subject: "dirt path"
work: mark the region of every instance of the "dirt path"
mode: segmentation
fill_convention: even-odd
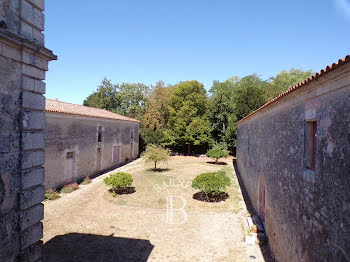
[[[265,261],[258,245],[246,246],[244,242],[244,230],[241,225],[244,218],[244,202],[239,199],[242,209],[239,213],[230,212],[218,212],[191,210],[186,210],[187,216],[186,222],[182,224],[167,224],[166,202],[163,209],[148,207],[138,207],[126,205],[118,205],[106,195],[106,188],[102,180],[107,174],[93,180],[92,184],[87,185],[70,194],[64,195],[61,199],[45,202],[44,237],[44,261],[126,261],[255,261]],[[144,164],[142,160],[138,160],[119,169],[128,172],[144,169]],[[180,212],[174,212],[174,222],[183,222],[184,214]]]

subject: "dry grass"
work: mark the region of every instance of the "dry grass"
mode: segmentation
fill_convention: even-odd
[[[223,159],[227,165],[217,165],[209,163],[212,159],[204,157],[183,157],[175,156],[170,159],[167,164],[162,165],[159,170],[155,171],[152,168],[152,164],[145,164],[137,165],[128,170],[128,173],[132,174],[134,181],[133,185],[136,189],[135,193],[128,195],[122,195],[114,198],[106,191],[105,196],[108,200],[119,205],[125,205],[150,208],[166,209],[167,199],[168,196],[176,196],[174,200],[182,203],[181,199],[176,197],[183,197],[187,203],[186,209],[196,211],[234,212],[235,213],[239,212],[242,208],[240,204],[241,198],[237,179],[233,171],[232,163],[232,159]],[[200,173],[219,170],[223,168],[231,179],[232,185],[226,190],[230,197],[225,201],[217,203],[208,203],[199,201],[192,199],[193,195],[196,191],[191,187],[192,180]],[[174,206],[178,203],[174,202]]]

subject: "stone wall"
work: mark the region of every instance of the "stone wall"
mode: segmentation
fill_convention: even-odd
[[[45,99],[43,95],[45,91],[45,72],[48,68],[48,61],[56,59],[52,52],[44,47],[44,37],[42,33],[44,29],[44,0],[0,0],[0,261],[39,261],[41,257],[42,220],[43,216],[43,207],[42,202],[44,189],[42,185],[44,178],[43,164],[44,160],[44,132],[45,122],[44,113]]]
[[[256,211],[265,215],[265,224],[271,248],[278,261],[348,261],[350,254],[350,244],[349,240],[350,232],[350,62],[336,69],[285,96],[242,121],[238,123],[237,152],[237,163],[244,184]],[[317,121],[315,160],[315,170],[308,169],[305,164],[307,121],[312,120]]]
[[[45,162],[45,188],[56,188],[72,182],[77,181],[87,176],[92,176],[103,171],[120,165],[137,158],[139,147],[139,122],[133,122],[90,117],[50,112],[46,112],[46,132],[45,137],[46,141]],[[97,169],[97,151],[98,147],[101,151],[101,161],[100,170]],[[98,142],[98,129],[99,125],[102,129],[102,142]],[[113,161],[113,150],[118,150],[119,158],[117,161]],[[74,152],[73,160],[67,161],[67,152]],[[131,130],[134,134],[131,141]],[[133,152],[131,152],[131,142],[133,147]]]

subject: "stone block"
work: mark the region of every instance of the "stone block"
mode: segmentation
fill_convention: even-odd
[[[23,93],[22,102],[23,108],[29,109],[33,109],[44,110],[45,108],[45,97],[40,94],[24,91]]]
[[[1,55],[2,55],[9,58],[17,61],[21,61],[22,59],[22,57],[20,49],[14,47],[10,45],[2,43]]]
[[[24,130],[25,129],[44,129],[45,127],[45,114],[44,112],[36,111],[24,111],[23,116],[22,122]]]
[[[43,228],[42,223],[39,223],[21,232],[21,243],[22,249],[23,251],[27,249],[30,246],[41,240],[43,236]]]
[[[24,151],[22,154],[22,169],[25,169],[43,165],[45,161],[45,151],[41,150],[37,151]]]
[[[20,218],[20,222],[21,230],[24,230],[36,224],[41,221],[44,217],[44,208],[43,204],[39,204],[37,205],[29,208],[25,210],[21,211]]]
[[[33,32],[32,39],[34,43],[38,45],[43,46],[45,45],[45,38],[43,33],[42,33],[38,30],[34,28],[33,27]]]
[[[40,167],[42,168],[33,169],[26,171],[22,171],[22,189],[27,189],[36,186],[41,185],[44,181],[44,168]]]
[[[39,149],[43,149],[45,146],[45,137],[43,132],[23,132],[22,137],[22,146],[24,150]]]
[[[39,10],[44,11],[45,9],[45,0],[26,0],[31,3],[39,9]]]
[[[32,40],[33,36],[33,30],[32,26],[22,21],[21,24],[21,35],[22,37],[27,39]]]
[[[21,18],[27,21],[32,24],[34,24],[34,10],[33,5],[26,1],[27,0],[22,0],[21,5]]]
[[[20,204],[21,210],[24,210],[40,203],[44,200],[44,187],[42,186],[37,186],[37,187],[25,190],[24,189],[21,193],[20,200]]]
[[[34,244],[30,246],[22,252],[21,257],[21,261],[24,262],[34,262],[42,258],[42,249],[43,245],[42,241],[39,241]]]
[[[24,51],[23,52],[23,62],[25,63],[41,69],[47,71],[48,69],[48,61],[32,53],[31,53]]]
[[[36,27],[42,31],[44,31],[44,19],[45,21],[44,15],[41,10],[38,9],[34,7],[33,12],[33,22]]]
[[[42,94],[45,94],[46,90],[46,83],[40,80],[35,80],[35,92]]]
[[[40,80],[45,80],[45,70],[40,69],[36,67],[31,66],[26,64],[22,64],[22,74],[26,76],[27,76]]]
[[[23,76],[22,78],[23,80],[22,86],[24,90],[31,91],[35,92],[35,79],[28,77]]]

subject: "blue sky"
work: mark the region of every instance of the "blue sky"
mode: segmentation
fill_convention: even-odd
[[[46,1],[46,46],[58,56],[58,60],[50,63],[47,75],[47,97],[79,104],[98,86],[104,77],[111,79],[113,83],[132,82],[141,82],[149,85],[154,84],[159,80],[172,84],[187,80],[199,80],[209,90],[213,80],[223,81],[234,75],[242,76],[257,73],[264,79],[275,75],[283,69],[295,68],[310,69],[317,71],[350,53],[350,0],[295,0],[291,1],[271,0],[244,0],[239,1],[229,0],[100,0],[62,0],[60,1]]]

